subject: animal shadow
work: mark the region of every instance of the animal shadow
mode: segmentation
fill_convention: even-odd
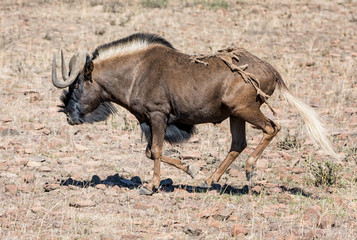
[[[91,180],[83,180],[83,181],[70,178],[69,178],[65,180],[60,180],[60,184],[64,186],[70,186],[68,185],[76,186],[81,188],[94,187],[99,184],[103,184],[107,186],[117,186],[121,188],[125,188],[132,189],[137,188],[142,185],[142,181],[141,181],[140,177],[136,176],[131,178],[130,180],[123,177],[119,176],[119,174],[114,174],[116,175],[111,175],[106,178],[106,179],[102,180],[99,176],[95,175],[92,176]]]
[[[138,188],[143,184],[142,180],[137,176],[132,177],[131,179],[127,179],[123,177],[119,176],[119,173],[114,175],[109,175],[106,179],[102,180],[99,176],[95,175],[92,176],[91,180],[76,180],[72,178],[64,179],[60,180],[60,185],[65,186],[76,186],[80,188],[94,187],[99,184],[103,184],[107,186],[117,186],[121,188],[133,189]],[[237,188],[229,185],[225,185],[215,184],[210,187],[196,186],[181,184],[173,184],[173,182],[170,178],[161,180],[159,190],[163,192],[173,192],[177,189],[185,190],[190,193],[202,193],[210,191],[215,190],[221,194],[241,195],[249,193],[249,188],[246,184],[243,188]]]
[[[243,187],[239,188],[229,185],[214,184],[210,187],[196,186],[181,184],[173,184],[172,179],[168,178],[161,180],[159,190],[163,192],[173,192],[177,189],[185,190],[189,193],[203,193],[215,190],[220,194],[239,195],[243,195],[251,193],[256,195],[257,193],[251,191],[248,185],[244,185]],[[68,185],[76,186],[80,188],[94,187],[99,184],[103,184],[107,186],[117,186],[121,188],[136,189],[140,187],[143,183],[139,176],[135,176],[129,179],[123,177],[118,174],[113,175],[109,175],[106,179],[102,180],[99,176],[95,175],[92,176],[91,180],[77,180],[70,178],[64,180],[60,180],[60,184],[63,186],[70,186]],[[299,195],[310,198],[315,198],[312,194],[307,192],[302,189],[297,187],[291,188],[282,185],[278,187],[283,191],[294,195]]]

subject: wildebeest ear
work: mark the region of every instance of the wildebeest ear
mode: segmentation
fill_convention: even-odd
[[[86,79],[91,80],[91,74],[94,68],[94,65],[92,61],[88,61],[90,62],[86,63],[84,70],[84,74],[86,78]]]

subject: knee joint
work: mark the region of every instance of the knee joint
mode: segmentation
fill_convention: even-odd
[[[146,157],[150,159],[154,159],[152,153],[151,149],[149,148],[151,147],[147,147],[145,153],[146,153]]]
[[[154,159],[161,158],[162,154],[161,149],[158,147],[152,147],[151,150],[151,159],[156,160]]]
[[[267,126],[264,130],[264,132],[268,135],[273,137],[279,132],[281,128],[280,125],[277,124],[272,121],[271,122],[271,126]]]
[[[264,134],[267,140],[270,140],[274,138],[280,130],[280,126],[278,127],[274,126],[274,127],[269,128],[269,130],[264,132]]]

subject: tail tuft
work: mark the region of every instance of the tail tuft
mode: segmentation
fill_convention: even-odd
[[[320,117],[318,115],[312,108],[304,103],[293,95],[289,90],[284,83],[281,78],[278,78],[278,85],[284,98],[295,108],[296,108],[299,113],[303,119],[305,123],[308,134],[314,143],[319,146],[329,155],[338,160],[340,157],[334,150],[331,143],[328,138],[328,135],[324,127],[322,126]]]

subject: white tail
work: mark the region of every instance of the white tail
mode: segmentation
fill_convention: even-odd
[[[322,126],[320,118],[316,112],[310,107],[294,96],[289,90],[284,83],[280,77],[278,83],[281,92],[285,99],[295,108],[296,108],[299,113],[305,122],[308,134],[315,144],[320,146],[326,153],[337,159],[341,158],[334,150],[331,143],[328,138],[327,132],[326,132],[324,127]]]

